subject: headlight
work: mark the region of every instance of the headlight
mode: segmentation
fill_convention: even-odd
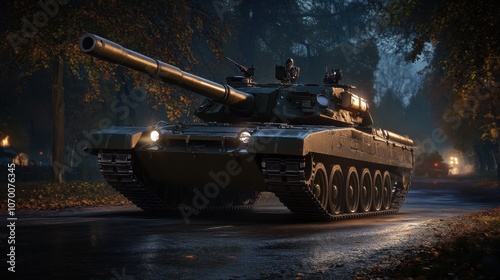
[[[239,137],[239,139],[242,143],[246,144],[250,141],[251,137],[251,135],[248,131],[244,131],[240,133],[238,139]]]
[[[160,136],[160,133],[156,130],[153,130],[152,132],[151,130],[150,137],[153,142],[159,141],[158,140]]]

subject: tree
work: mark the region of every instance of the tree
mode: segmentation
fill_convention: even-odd
[[[122,70],[124,75],[118,75],[116,66],[92,59],[81,54],[77,45],[79,36],[90,31],[118,42],[130,48],[140,50],[148,55],[187,69],[198,62],[190,46],[195,41],[205,40],[216,56],[221,56],[221,46],[225,38],[225,29],[218,26],[216,20],[193,2],[165,1],[91,1],[43,0],[38,2],[14,0],[2,6],[3,21],[2,38],[7,38],[0,44],[0,54],[7,69],[1,74],[6,79],[18,74],[24,83],[28,83],[33,74],[48,70],[53,74],[52,89],[53,111],[54,116],[52,160],[54,181],[63,182],[64,164],[65,101],[64,96],[65,81],[71,76],[87,80],[85,100],[101,100],[102,86],[113,84],[118,91],[128,83],[143,86],[160,104],[168,107],[171,118],[177,117],[190,99],[176,100],[172,98],[170,89],[153,80],[127,70]]]
[[[298,82],[311,83],[321,83],[325,72],[325,66],[343,69],[346,78],[343,82],[355,84],[363,97],[371,101],[374,95],[373,86],[373,72],[379,60],[377,47],[373,38],[374,34],[374,7],[366,1],[340,1],[334,0],[312,1],[258,1],[244,0],[233,6],[225,6],[224,21],[231,22],[233,38],[239,43],[233,44],[241,52],[234,57],[243,63],[254,64],[258,70],[256,74],[256,80],[264,82],[274,82],[274,64],[283,64],[288,57],[293,57],[301,70],[301,76]]]
[[[386,30],[390,36],[398,36],[401,49],[406,49],[407,59],[414,61],[430,49],[432,53],[430,80],[437,81],[429,88],[440,89],[438,94],[444,97],[448,102],[446,109],[440,108],[444,125],[455,132],[468,131],[469,136],[474,130],[481,138],[498,143],[498,120],[495,109],[499,107],[500,51],[500,34],[499,23],[500,3],[492,0],[466,1],[405,1],[393,0],[388,2],[386,17],[384,17]],[[449,138],[456,143],[462,141],[463,134],[457,133],[451,133]],[[497,174],[500,180],[500,167]]]
[[[401,127],[403,131],[401,132],[410,135],[414,139],[424,139],[427,137],[431,136],[437,124],[435,118],[432,113],[429,98],[420,91],[409,99],[409,103],[404,110],[404,117],[403,121],[404,123]]]

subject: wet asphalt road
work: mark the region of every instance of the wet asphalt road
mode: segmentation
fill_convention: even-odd
[[[469,213],[482,209],[500,206],[500,190],[487,187],[474,187],[471,180],[449,178],[432,180],[417,177],[413,182],[409,195],[398,214],[326,223],[320,222],[308,223],[297,220],[270,194],[266,194],[251,213],[239,213],[227,216],[194,217],[188,226],[181,217],[150,216],[135,207],[94,208],[79,210],[47,211],[18,215],[16,226],[16,273],[7,272],[6,261],[2,262],[2,279],[196,279],[324,279],[353,279],[362,268],[385,261],[386,256],[402,249],[416,238],[417,233],[433,220]],[[6,244],[4,232],[0,246],[3,258],[9,253]],[[7,224],[5,215],[2,220]]]

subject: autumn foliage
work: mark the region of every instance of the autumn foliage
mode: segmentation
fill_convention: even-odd
[[[28,183],[21,183],[16,186],[16,210],[26,210],[61,209],[73,207],[86,207],[109,206],[130,205],[130,201],[111,187],[104,183],[72,182],[74,183],[45,183],[32,182]],[[0,208],[7,209],[6,200],[5,199],[0,202]],[[7,188],[2,188],[2,197],[7,197],[6,192]]]
[[[390,263],[395,264],[389,267],[381,269],[377,266],[362,276],[361,279],[499,279],[498,266],[500,259],[500,208],[493,208],[462,216],[458,216],[448,220],[436,220],[429,223],[429,228],[427,232],[430,236],[428,240],[421,243],[419,247],[406,250],[402,256],[392,256]]]
[[[80,1],[55,0],[33,1],[13,0],[0,8],[0,14],[3,18],[0,36],[5,39],[0,42],[0,57],[3,66],[0,75],[3,79],[16,84],[18,90],[5,93],[11,100],[26,88],[39,73],[51,74],[54,79],[46,79],[42,85],[40,94],[44,94],[50,87],[52,94],[53,127],[52,163],[54,167],[53,179],[58,182],[64,182],[65,146],[66,129],[70,120],[66,120],[71,113],[64,113],[67,106],[79,107],[79,111],[85,111],[90,107],[86,103],[93,101],[104,103],[105,99],[127,93],[132,88],[143,87],[157,106],[166,108],[166,118],[172,121],[189,114],[191,101],[195,98],[179,98],[179,93],[173,94],[175,90],[143,75],[83,55],[78,48],[78,40],[84,33],[94,33],[150,56],[188,70],[198,63],[199,53],[203,52],[220,57],[222,44],[225,40],[226,31],[215,14],[205,12],[202,5],[189,1]],[[64,103],[68,101],[79,102],[78,106]],[[67,96],[81,96],[78,101]],[[193,52],[194,47],[203,51]]]

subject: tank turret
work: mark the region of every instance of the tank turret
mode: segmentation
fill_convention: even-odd
[[[166,83],[178,86],[209,98],[195,112],[196,116],[206,122],[240,123],[245,122],[279,122],[291,124],[303,124],[349,126],[355,125],[368,126],[372,124],[372,119],[368,111],[369,107],[367,101],[351,92],[354,86],[339,84],[338,74],[336,80],[325,79],[325,86],[307,84],[303,85],[283,82],[272,84],[259,84],[250,80],[253,75],[254,68],[247,68],[236,63],[239,68],[245,70],[245,77],[226,79],[231,85],[217,83],[181,70],[177,67],[125,48],[116,43],[93,34],[86,34],[80,38],[80,49],[85,53],[109,62],[121,65],[147,74]],[[281,76],[283,69],[276,67],[277,77]]]

